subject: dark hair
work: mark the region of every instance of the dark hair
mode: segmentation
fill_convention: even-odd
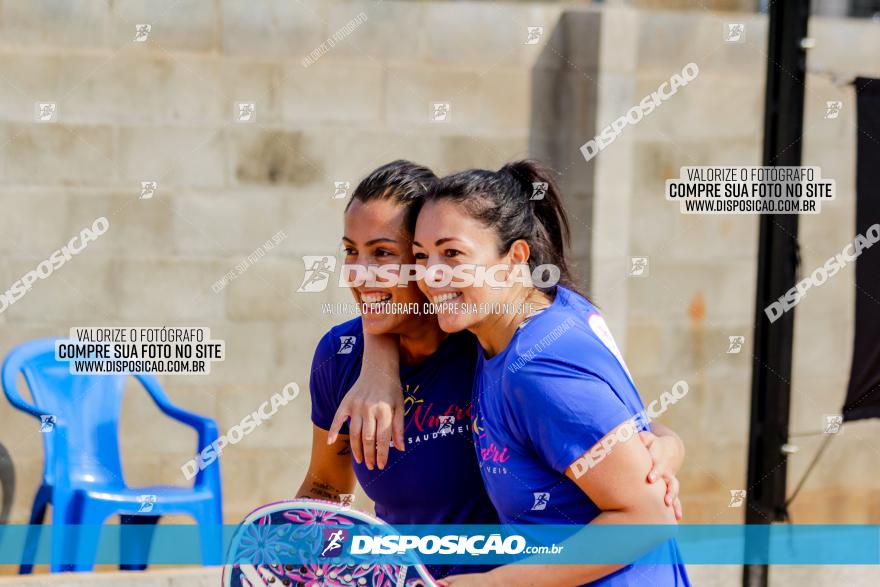
[[[346,205],[346,212],[354,201],[367,202],[377,200],[391,200],[404,205],[409,206],[415,203],[421,203],[428,191],[438,180],[437,176],[427,167],[405,160],[397,160],[378,167],[360,182]]]
[[[523,160],[506,164],[496,172],[480,169],[469,169],[442,178],[432,186],[424,201],[450,200],[458,204],[472,217],[479,220],[495,233],[499,242],[499,253],[506,253],[514,241],[521,239],[526,241],[530,248],[529,268],[533,270],[539,265],[553,264],[560,269],[559,284],[577,292],[576,280],[569,267],[566,251],[570,244],[570,232],[568,219],[562,204],[560,192],[552,173],[538,161]],[[421,203],[408,209],[408,224],[414,229],[415,220],[421,207]],[[554,288],[540,288],[553,293]],[[542,195],[538,193],[538,188],[545,188]]]

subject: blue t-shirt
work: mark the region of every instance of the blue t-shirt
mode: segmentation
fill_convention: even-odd
[[[644,409],[625,364],[601,316],[586,299],[560,286],[552,305],[522,324],[504,351],[488,360],[479,352],[478,375],[475,385],[475,413],[474,430],[485,486],[504,524],[586,525],[602,512],[575,483],[565,476],[565,471],[609,432]],[[654,585],[658,586],[689,585],[684,565],[634,564],[598,581],[594,585]],[[667,560],[680,560],[676,543],[670,540],[657,549],[672,549]]]
[[[403,453],[392,447],[385,468],[369,470],[364,464],[352,463],[359,484],[374,502],[377,517],[390,524],[499,524],[499,518],[485,490],[479,469],[471,428],[472,415],[471,404],[478,345],[474,336],[467,332],[448,335],[432,356],[415,365],[400,365],[400,379],[404,393],[404,437],[406,449]],[[314,356],[310,384],[313,423],[321,429],[329,429],[338,406],[359,376],[363,358],[363,334],[360,317],[334,327],[320,340]],[[430,567],[435,576],[463,572],[478,572],[490,567],[466,565],[460,568]],[[341,433],[348,434],[347,423]]]

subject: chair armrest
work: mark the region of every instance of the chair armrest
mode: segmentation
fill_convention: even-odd
[[[139,381],[152,398],[159,409],[167,416],[191,427],[198,432],[198,445],[196,454],[200,453],[218,439],[219,435],[217,425],[213,419],[191,412],[173,404],[169,399],[160,385],[157,378],[151,373],[133,373],[134,377]],[[219,462],[215,461],[203,470],[199,470],[195,480],[195,486],[211,486],[220,489]]]
[[[21,353],[12,352],[5,359],[2,366],[2,384],[4,392],[8,400],[16,409],[30,414],[40,421],[42,415],[48,415],[41,410],[29,403],[22,397],[17,388],[17,379],[22,367],[22,358]]]
[[[217,425],[213,419],[191,412],[173,404],[162,389],[155,375],[148,373],[135,373],[134,376],[143,386],[150,395],[159,409],[167,416],[193,428],[198,432],[198,451],[202,450],[216,440],[219,435]]]

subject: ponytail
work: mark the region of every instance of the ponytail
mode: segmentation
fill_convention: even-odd
[[[526,240],[530,249],[529,267],[532,271],[540,265],[554,264],[560,271],[559,284],[577,292],[576,280],[572,274],[566,254],[570,241],[570,227],[562,202],[560,192],[552,173],[537,161],[523,160],[507,164],[496,172],[478,169],[467,170],[445,177],[435,184],[429,192],[426,201],[448,199],[460,204],[470,216],[480,221],[496,233],[499,243],[499,253],[506,253],[515,240]],[[540,288],[549,294],[555,292],[555,287]]]
[[[560,284],[571,289],[576,289],[575,280],[568,263],[567,252],[570,247],[570,225],[563,205],[559,188],[551,171],[535,160],[522,160],[505,165],[498,172],[509,174],[520,182],[535,220],[533,238],[527,239],[535,262],[533,266],[530,262],[531,269],[543,264],[554,264],[560,269]]]

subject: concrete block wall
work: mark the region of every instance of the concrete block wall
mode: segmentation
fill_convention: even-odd
[[[292,380],[301,385],[303,396],[222,455],[226,518],[233,523],[258,504],[293,496],[305,473],[311,439],[307,382],[314,345],[326,329],[348,316],[321,315],[321,303],[349,301],[349,293],[333,288],[324,294],[295,294],[304,274],[301,255],[338,253],[344,200],[333,200],[335,180],[356,183],[363,174],[388,160],[407,158],[430,165],[440,174],[470,166],[497,167],[528,152],[531,64],[542,47],[524,45],[527,25],[553,26],[559,6],[429,3],[218,0],[150,3],[100,0],[9,2],[0,4],[0,277],[4,289],[101,215],[112,223],[105,235],[0,315],[0,354],[31,338],[62,335],[78,325],[194,325],[211,327],[213,337],[226,340],[227,358],[207,376],[168,376],[161,379],[173,402],[217,419],[223,432]],[[130,384],[124,404],[121,431],[126,478],[130,484],[184,483],[179,467],[192,456],[195,434],[160,415],[145,394]],[[12,521],[25,522],[42,468],[42,440],[37,423],[1,401],[0,441],[11,451],[18,478]],[[217,294],[212,285],[281,229],[288,238]],[[302,60],[361,12],[367,20],[307,68]],[[450,102],[453,116],[447,125],[429,122],[431,102]],[[57,123],[35,123],[35,102],[57,103]],[[255,102],[256,123],[234,122],[235,102]],[[141,181],[158,181],[154,198],[139,200]],[[152,25],[146,42],[134,42],[137,23]]]
[[[226,342],[228,358],[208,376],[168,376],[161,379],[173,401],[215,418],[224,431],[290,381],[300,383],[304,395],[222,456],[227,519],[234,522],[257,504],[292,496],[304,475],[310,441],[306,385],[314,342],[342,317],[321,314],[321,303],[348,300],[347,292],[331,288],[324,294],[295,294],[304,272],[301,256],[337,253],[344,200],[333,200],[334,181],[356,181],[373,167],[401,156],[428,164],[440,174],[471,166],[494,168],[537,149],[534,80],[565,58],[550,45],[562,12],[584,14],[600,33],[593,67],[566,75],[590,77],[596,103],[570,105],[593,109],[594,126],[601,129],[691,60],[700,65],[700,77],[586,165],[569,135],[565,183],[594,201],[575,225],[593,296],[605,312],[647,402],[685,377],[692,391],[665,419],[683,435],[689,450],[682,481],[688,522],[740,521],[742,510],[728,508],[729,490],[744,488],[757,223],[753,216],[686,217],[662,197],[663,182],[686,164],[759,164],[765,21],[746,16],[747,43],[726,45],[721,38],[725,14],[578,8],[566,4],[409,2],[223,1],[150,3],[89,0],[70,2],[4,0],[0,10],[0,284],[11,284],[101,214],[112,221],[108,233],[0,315],[0,355],[29,338],[64,334],[73,325],[205,325]],[[851,271],[813,292],[798,308],[792,431],[814,431],[842,402],[852,336]],[[838,181],[839,200],[802,222],[804,268],[816,267],[851,238],[853,206],[854,105],[852,91],[809,78],[804,163],[819,165]],[[877,423],[849,425],[815,472],[794,509],[796,521],[878,522],[880,482],[868,463],[877,456]],[[167,420],[132,386],[124,404],[121,444],[129,483],[182,483],[179,466],[190,457],[195,435]],[[813,61],[867,75],[879,75],[877,23],[815,19]],[[12,453],[19,479],[13,520],[25,521],[43,462],[38,425],[0,401],[0,440]],[[210,286],[280,229],[288,238],[218,294]],[[361,12],[368,20],[306,68],[301,60]],[[791,464],[791,479],[798,479],[817,441],[807,437]],[[57,123],[34,123],[34,102],[58,103]],[[645,279],[626,276],[630,256],[648,256],[651,272]],[[235,102],[256,102],[256,123],[234,122]],[[844,100],[844,115],[834,122],[821,117],[825,99]],[[429,121],[431,102],[451,103],[450,123]],[[726,355],[728,335],[747,337],[742,354]],[[141,180],[160,183],[154,199],[138,200]],[[528,25],[546,27],[540,44],[524,45]],[[153,25],[146,43],[132,42],[139,22]]]
[[[747,489],[745,476],[753,342],[755,281],[758,223],[754,216],[686,216],[663,198],[665,179],[678,177],[681,165],[760,165],[767,21],[759,15],[736,15],[746,26],[746,43],[724,43],[722,36],[728,13],[637,11],[604,11],[602,33],[614,43],[602,49],[618,57],[618,65],[601,68],[596,129],[604,128],[691,60],[699,65],[700,76],[634,126],[628,126],[613,144],[592,161],[596,172],[592,280],[595,300],[604,307],[646,402],[657,397],[679,379],[687,379],[692,393],[673,407],[663,419],[683,436],[689,453],[681,476],[687,520],[704,522],[740,522],[744,511],[728,507],[731,489]],[[823,439],[824,415],[840,412],[848,381],[852,349],[854,269],[851,265],[796,306],[791,423],[792,442],[801,449],[789,461],[789,491],[794,490]],[[802,217],[800,232],[803,276],[825,262],[854,237],[856,121],[854,88],[834,85],[826,76],[810,74],[807,81],[803,164],[821,166],[823,175],[837,180],[838,199],[825,205],[819,215]],[[877,523],[880,506],[880,479],[871,463],[876,461],[880,424],[876,420],[851,423],[832,442],[792,506],[792,518],[799,523]],[[810,33],[817,41],[808,56],[810,67],[834,72],[844,77],[880,75],[880,26],[869,21],[812,18]],[[648,277],[628,277],[628,260],[635,255],[649,258]],[[830,100],[843,101],[843,112],[838,119],[825,119],[825,103]],[[727,354],[728,336],[745,335],[746,343],[740,354]]]

